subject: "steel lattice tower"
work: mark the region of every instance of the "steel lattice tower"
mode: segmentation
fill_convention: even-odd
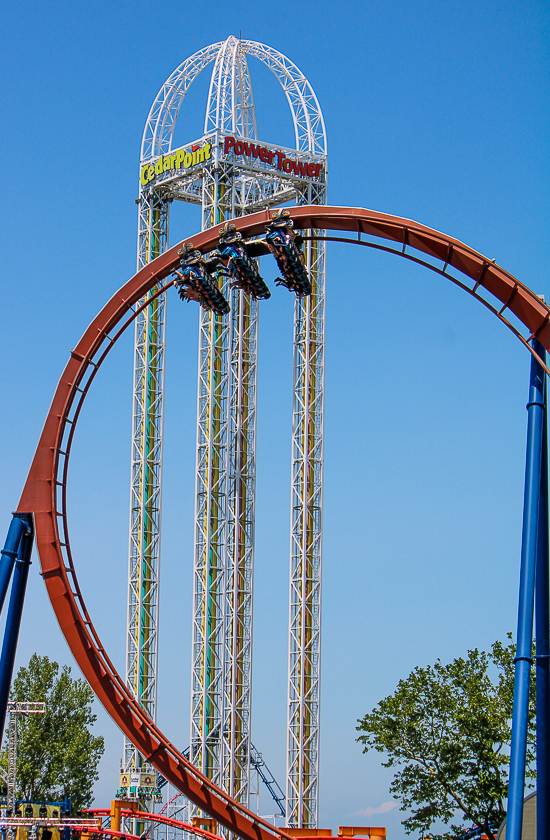
[[[191,760],[210,778],[243,803],[248,803],[250,766],[250,709],[258,305],[220,277],[220,284],[232,308],[227,318],[200,311],[192,668]],[[321,111],[312,88],[298,68],[282,54],[265,45],[232,37],[195,53],[176,69],[161,89],[151,109],[142,141],[138,262],[139,268],[167,248],[169,202],[179,200],[202,205],[202,228],[222,223],[226,219],[287,203],[326,203],[326,139]],[[311,299],[295,301],[295,389],[293,435],[291,590],[288,739],[287,824],[316,826],[319,710],[319,654],[325,248],[312,241],[308,245],[308,264],[314,285]],[[154,719],[156,702],[156,680],[165,301],[159,296],[141,311],[136,324],[134,414],[127,662],[127,683]],[[227,138],[257,142],[255,110],[246,56],[253,55],[269,67],[283,87],[294,121],[296,150],[283,150],[296,161],[295,169],[269,166],[255,154],[245,157],[228,147]],[[203,138],[191,145],[172,151],[172,138],[178,113],[189,86],[204,67],[213,62]],[[125,746],[125,767],[138,767],[141,760],[130,743]],[[320,161],[321,175],[313,180],[301,166]],[[280,147],[262,144],[272,157],[283,154]]]
[[[258,303],[230,287],[226,277],[222,282],[224,294],[231,304],[231,314],[226,318],[200,310],[194,575],[190,758],[211,779],[240,801],[248,803],[250,736],[250,702],[255,471],[255,425]],[[205,136],[212,132],[257,139],[255,110],[246,57],[237,39],[230,37],[219,49],[212,73],[205,120]],[[202,225],[204,229],[248,212],[247,178],[235,172],[233,163],[220,160],[216,146],[213,168],[204,173],[202,200]]]
[[[126,678],[128,686],[152,719],[156,721],[157,654],[159,605],[158,592],[160,553],[163,411],[165,334],[165,295],[155,296],[155,289],[149,297],[155,298],[138,314],[135,323],[134,381],[132,444],[127,632],[126,645]],[[139,197],[138,270],[166,250],[168,230],[168,204],[153,193]],[[123,770],[139,769],[143,763],[131,742],[124,740]]]
[[[164,402],[165,294],[156,298],[137,315],[135,330],[130,521],[127,630],[126,643],[126,684],[152,719],[156,720],[158,640],[161,509],[163,409]],[[175,91],[173,83],[180,67],[167,81],[155,99],[147,120],[141,146],[141,162],[153,160],[171,149],[172,139],[180,103],[192,81],[213,59],[219,45],[213,45],[196,54],[184,64],[183,89]],[[168,241],[169,199],[160,191],[146,186],[140,177],[137,266],[138,270],[166,250]],[[128,739],[124,739],[123,771],[129,772],[141,768],[142,758]]]
[[[321,610],[322,510],[324,391],[325,288],[325,246],[316,239],[308,245],[307,262],[312,282],[312,295],[306,298],[296,298],[294,317],[294,390],[292,460],[289,633],[286,811],[286,826],[302,828],[317,827],[318,811],[319,733],[320,715],[320,634]],[[326,188],[311,185],[298,203],[326,203]]]

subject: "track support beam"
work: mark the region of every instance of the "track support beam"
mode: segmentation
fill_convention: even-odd
[[[2,590],[0,594],[1,601],[0,608],[4,601],[10,576],[13,568],[13,579],[0,662],[0,732],[4,731],[5,720],[22,612],[34,535],[33,523],[31,514],[20,513],[14,514],[2,556],[0,570]]]
[[[535,628],[536,642],[537,761],[537,836],[541,838],[550,837],[550,580],[549,557],[548,438],[548,420],[546,407],[543,421],[541,477],[536,572]],[[544,350],[537,341],[535,349],[538,354],[545,354]],[[547,390],[545,386],[545,405],[547,408]]]
[[[532,357],[530,379],[526,465],[518,617],[517,645],[515,663],[514,705],[513,712],[509,791],[506,833],[508,840],[521,840],[522,828],[529,704],[530,676],[532,661],[533,624],[535,592],[535,578],[537,558],[542,561],[541,547],[545,540],[541,527],[547,519],[547,514],[540,515],[541,504],[548,499],[547,487],[541,492],[543,480],[548,471],[542,467],[542,455],[546,448],[542,443],[545,429],[546,401],[545,373],[537,358]],[[534,350],[545,362],[545,350],[535,339]],[[541,609],[540,598],[537,607]]]

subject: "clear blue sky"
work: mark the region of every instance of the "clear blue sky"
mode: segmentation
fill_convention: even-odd
[[[497,262],[539,293],[549,294],[548,108],[549,16],[545,2],[439,1],[251,3],[65,2],[31,2],[4,6],[1,29],[4,83],[2,92],[3,328],[2,354],[3,438],[0,495],[7,530],[53,392],[70,350],[103,303],[135,270],[138,151],[146,115],[161,84],[187,55],[232,33],[269,44],[289,56],[307,74],[323,107],[329,140],[329,201],[410,217],[459,238]],[[334,245],[330,252],[327,300],[326,447],[320,825],[387,824],[392,840],[404,837],[397,808],[380,814],[391,779],[377,755],[363,756],[355,740],[355,723],[417,665],[450,659],[475,646],[485,647],[515,628],[522,504],[529,357],[523,346],[480,306],[441,278],[392,258]],[[292,300],[282,289],[261,307],[253,740],[284,784],[292,348]],[[71,534],[77,567],[90,612],[115,664],[123,671],[127,563],[132,351],[131,336],[114,354],[84,412],[71,466]],[[197,313],[174,297],[169,301],[159,723],[178,745],[188,743]],[[71,663],[34,560],[17,661],[24,664],[33,651]],[[291,127],[282,94],[262,66],[250,61],[261,139],[289,143]],[[98,727],[108,741],[96,795],[103,806],[116,792],[122,738],[100,709]],[[207,77],[198,81],[179,117],[178,138],[186,142],[201,134]],[[174,210],[171,242],[199,228],[198,212]],[[345,291],[356,288],[360,304],[350,310]]]

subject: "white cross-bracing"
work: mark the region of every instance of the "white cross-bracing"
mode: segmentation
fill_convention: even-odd
[[[238,290],[231,291],[225,278],[218,279],[232,309],[228,319],[200,311],[192,669],[191,760],[240,802],[248,804],[250,767],[250,710],[254,523],[256,394],[258,304]],[[138,253],[140,268],[168,247],[168,204],[175,199],[202,205],[202,228],[222,223],[226,219],[286,203],[326,203],[326,139],[322,114],[313,90],[297,66],[269,46],[233,37],[202,49],[182,63],[162,86],[149,114],[142,142],[141,166],[171,152],[176,119],[190,85],[204,67],[214,62],[206,111],[205,134],[198,144],[210,142],[212,157],[186,174],[162,175],[151,187],[140,184]],[[319,654],[324,316],[324,245],[308,245],[308,260],[314,288],[311,300],[295,302],[295,393],[292,488],[291,614],[289,633],[289,675],[287,825],[316,826],[319,723]],[[136,327],[127,666],[127,684],[155,718],[160,537],[165,300],[161,296],[138,316]],[[224,135],[257,139],[256,117],[246,55],[255,56],[273,71],[283,88],[293,119],[297,152],[302,159],[323,161],[323,174],[316,183],[223,154]],[[125,768],[142,763],[131,744],[125,742]]]

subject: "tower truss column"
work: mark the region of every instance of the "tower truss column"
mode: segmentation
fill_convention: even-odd
[[[256,369],[257,347],[257,304],[238,291],[230,293],[231,315],[228,319],[201,312],[199,348],[198,422],[196,491],[196,531],[193,608],[193,670],[192,674],[191,761],[239,801],[248,802],[250,723],[250,700],[254,523]]]
[[[199,359],[195,542],[193,610],[192,687],[190,760],[208,777],[220,784],[220,766],[219,747],[222,713],[224,631],[225,558],[224,553],[227,486],[226,460],[227,448],[228,351],[230,323],[214,314],[201,312],[199,339]]]
[[[160,295],[140,312],[135,323],[130,522],[126,656],[126,679],[128,687],[152,719],[156,717],[159,598],[162,454],[166,295]],[[168,230],[168,205],[154,193],[140,195],[138,241],[138,270],[166,250]],[[123,770],[127,773],[141,769],[142,760],[131,741],[124,739]],[[153,298],[156,289],[148,296]]]
[[[126,645],[126,680],[128,687],[152,719],[156,719],[160,552],[163,411],[164,393],[165,319],[166,300],[163,294],[137,315],[135,328],[129,555]],[[150,110],[142,139],[140,167],[170,150],[179,108],[192,82],[213,59],[219,48],[219,42],[198,51],[176,69],[161,88]],[[154,184],[146,184],[140,177],[137,264],[139,270],[166,250],[168,242],[169,206],[170,198]],[[142,759],[132,743],[125,737],[123,747],[122,768],[125,775],[142,767]],[[122,786],[121,795],[127,795],[129,791]]]
[[[233,303],[229,413],[230,441],[228,471],[229,482],[226,587],[225,675],[224,686],[224,723],[222,731],[222,776],[224,789],[239,801],[249,804],[250,762],[250,722],[251,700],[253,566],[256,458],[257,333],[258,329],[257,303],[241,293]]]
[[[220,786],[221,761],[220,750],[223,709],[225,616],[225,550],[227,507],[228,411],[229,373],[228,355],[230,351],[232,320],[201,309],[199,320],[199,354],[194,562],[193,573],[193,626],[190,761]],[[215,218],[220,221],[219,197],[226,193],[217,172],[213,186],[215,198],[208,197]],[[222,290],[227,293],[227,281],[222,277]]]
[[[249,803],[252,604],[254,529],[256,380],[258,303],[238,290],[231,290],[227,279],[220,274],[219,282],[232,308],[228,320],[202,311],[200,317],[196,495],[196,528],[194,569],[191,737],[191,761],[239,802]],[[252,91],[246,57],[237,38],[230,37],[219,51],[213,68],[204,131],[227,131],[256,140],[256,122]],[[213,169],[206,173],[203,183],[203,229],[248,212],[247,180],[235,172],[235,167],[220,160],[219,146],[216,142]]]
[[[318,809],[319,737],[320,715],[320,660],[323,450],[325,319],[325,244],[317,240],[308,241],[307,261],[312,283],[312,296],[296,299],[294,318],[294,396],[292,452],[290,592],[287,756],[286,824],[290,827],[313,828],[317,827]],[[326,187],[322,185],[303,191],[298,203],[326,203]],[[314,236],[322,231],[312,231]]]

